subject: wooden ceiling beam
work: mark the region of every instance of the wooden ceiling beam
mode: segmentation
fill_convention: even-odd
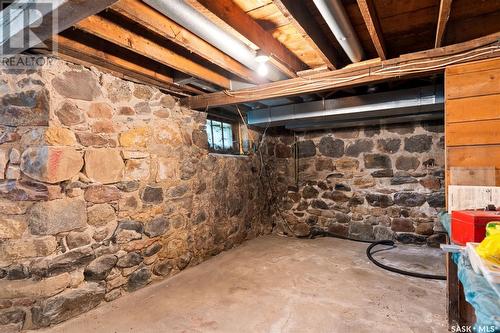
[[[171,77],[161,68],[154,70],[121,57],[112,54],[97,48],[93,46],[87,45],[77,40],[60,35],[52,37],[52,43],[57,44],[57,50],[56,55],[64,59],[69,59],[73,62],[83,62],[82,64],[87,66],[91,65],[97,67],[120,77],[131,79],[136,82],[149,84],[178,95],[199,94],[204,92],[189,87],[176,85]]]
[[[129,19],[140,24],[147,29],[185,48],[190,51],[248,82],[257,84],[266,82],[253,71],[219,50],[188,30],[139,0],[120,0],[111,7],[112,10]]]
[[[377,53],[381,60],[387,60],[387,54],[384,40],[379,20],[373,0],[357,0],[358,5],[369,34]]]
[[[371,60],[354,64],[338,70],[310,75],[306,78],[301,77],[265,84],[252,88],[207,94],[185,98],[181,101],[184,105],[194,109],[203,109],[211,107],[285,97],[351,87],[392,80],[423,76],[441,72],[448,65],[496,57],[500,57],[500,47],[497,43],[500,32],[466,42],[439,48],[407,54],[400,57],[383,61],[375,61]],[[488,50],[478,49],[483,46],[489,46]]]
[[[263,28],[249,15],[244,11],[232,0],[198,0],[198,2],[229,25],[254,44],[266,54],[270,57],[270,62],[278,68],[289,77],[296,77],[298,72],[307,69],[307,65],[302,62],[299,58],[276,39],[274,38],[272,34]]]
[[[438,18],[436,31],[435,44],[435,48],[441,47],[442,42],[447,23],[450,15],[451,10],[452,0],[441,0],[440,3]]]
[[[340,56],[338,51],[328,42],[328,38],[324,35],[323,31],[319,28],[313,17],[309,11],[305,2],[304,1],[290,0],[273,0],[273,2],[287,19],[302,36],[316,53],[325,63],[328,69],[334,69],[340,67],[339,62]]]
[[[175,53],[166,47],[162,46],[105,18],[94,15],[83,20],[76,24],[76,28],[99,37],[119,46],[123,47],[139,54],[145,55],[154,60],[179,71],[206,81],[226,89],[230,89],[230,80],[222,75],[196,62],[181,55]]]

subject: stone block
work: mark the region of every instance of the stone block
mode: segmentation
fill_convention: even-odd
[[[162,203],[164,198],[163,195],[163,190],[161,187],[147,186],[143,189],[143,190],[141,194],[141,198],[144,203],[151,204],[157,204]]]
[[[433,176],[430,176],[420,179],[419,183],[424,187],[428,189],[436,191],[440,189],[441,189],[441,182],[439,178]]]
[[[343,156],[344,154],[344,143],[343,141],[339,139],[335,139],[329,136],[328,136],[321,138],[321,139],[319,143],[319,150],[321,154],[325,156],[338,158]]]
[[[108,255],[104,255],[98,258],[93,261],[85,268],[84,272],[85,280],[90,281],[100,281],[105,279],[108,275],[119,259],[115,255],[109,254]]]
[[[21,154],[18,149],[15,148],[11,148],[9,155],[9,160],[11,164],[19,164],[20,162]]]
[[[119,182],[123,177],[123,173],[125,165],[119,151],[115,149],[106,148],[87,150],[85,153],[85,173],[92,181],[99,182],[103,184],[109,184]]]
[[[5,178],[11,180],[17,180],[21,178],[21,171],[20,166],[16,165],[9,165],[5,173]]]
[[[23,234],[27,228],[27,224],[23,216],[12,216],[0,215],[0,239],[16,239],[21,238]]]
[[[412,233],[411,233],[400,232],[396,233],[396,240],[404,244],[425,244],[426,242],[426,237]]]
[[[125,162],[124,179],[127,180],[148,180],[150,175],[150,168],[149,159],[130,159]]]
[[[87,112],[88,117],[91,118],[111,119],[113,115],[113,110],[112,106],[107,103],[100,102],[98,103],[92,103],[89,108]]]
[[[165,217],[163,216],[159,216],[146,223],[144,227],[144,233],[149,237],[156,237],[161,235],[165,233],[170,226],[169,220]]]
[[[388,227],[386,227],[381,225],[377,225],[373,227],[374,236],[375,240],[392,240],[394,237],[394,232]]]
[[[391,169],[392,167],[392,163],[390,158],[388,155],[378,154],[366,154],[365,153],[364,158],[365,167],[369,169]]]
[[[3,311],[0,312],[0,325],[2,325],[2,329],[5,329],[7,327],[15,327],[17,328],[10,332],[12,332],[19,331],[22,327],[24,323],[26,315],[25,311],[21,309],[17,308],[15,309],[11,309]],[[9,329],[7,328],[5,333],[9,333]]]
[[[415,229],[413,225],[413,221],[411,219],[403,218],[394,218],[392,221],[391,226],[391,230],[392,230],[396,232],[413,232]]]
[[[306,141],[301,141],[297,142],[298,152],[298,157],[300,158],[311,157],[316,155],[316,147],[313,141],[312,140],[308,140]]]
[[[50,127],[45,130],[44,138],[45,144],[52,145],[71,146],[76,144],[76,137],[74,133],[70,130],[62,127]]]
[[[418,181],[416,178],[409,176],[396,176],[391,179],[391,185],[401,185],[405,184],[418,183]]]
[[[90,235],[86,232],[79,232],[71,231],[66,237],[66,243],[69,249],[73,249],[88,245],[91,243],[92,239]]]
[[[443,192],[436,192],[429,194],[427,197],[427,201],[430,207],[438,208],[442,208],[445,207],[445,193]]]
[[[105,203],[109,202],[118,201],[121,197],[120,191],[117,187],[113,186],[98,185],[94,185],[88,187],[85,191],[84,196],[85,200],[92,203]]]
[[[434,228],[434,224],[432,223],[421,223],[416,226],[415,231],[417,234],[424,235],[431,235],[434,233],[433,226]]]
[[[32,316],[33,324],[37,327],[44,327],[62,322],[95,308],[104,298],[105,292],[105,288],[96,283],[88,283],[77,289],[71,289],[45,300],[40,306],[37,306],[32,309]]]
[[[143,227],[142,223],[135,221],[129,220],[125,220],[119,222],[117,227],[113,234],[113,241],[119,244],[127,243],[133,240],[141,239],[142,237]]]
[[[30,147],[25,150],[21,157],[21,171],[25,174],[34,179],[52,184],[71,179],[79,173],[83,166],[83,160],[81,154],[71,147],[54,147],[44,146],[42,147]]]
[[[390,138],[386,139],[379,139],[377,142],[377,146],[379,150],[385,153],[393,154],[400,150],[399,149],[401,145],[401,140],[396,138]]]
[[[61,123],[66,126],[72,126],[82,124],[85,120],[84,114],[82,110],[75,104],[71,102],[65,101],[55,112],[55,114]]]
[[[124,181],[116,184],[115,186],[119,189],[124,192],[133,192],[139,189],[140,183],[140,182],[136,180],[134,181]]]
[[[374,207],[378,207],[385,208],[393,205],[394,203],[391,197],[387,195],[374,193],[370,193],[366,194],[366,199],[369,204]]]
[[[394,194],[394,202],[398,205],[406,207],[417,207],[422,205],[425,203],[426,199],[425,195],[420,193],[414,192],[399,192]]]
[[[47,126],[49,119],[49,110],[50,104],[48,91],[45,88],[40,90],[29,90],[3,95],[0,100],[0,125],[13,126]]]
[[[0,192],[1,196],[7,199],[14,201],[29,201],[46,200],[50,199],[49,186],[45,184],[37,182],[27,179],[23,179],[19,180],[14,180],[0,181]]]
[[[348,156],[356,157],[360,155],[359,154],[367,152],[371,152],[373,149],[373,140],[361,139],[360,140],[356,140],[354,143],[348,144],[344,153]]]
[[[432,146],[432,136],[431,136],[423,134],[421,135],[416,135],[405,139],[404,145],[404,149],[409,152],[421,153],[429,151]]]
[[[126,147],[146,147],[149,139],[151,135],[151,128],[144,126],[140,127],[137,127],[121,133],[119,140],[121,146]]]
[[[128,268],[136,266],[140,264],[143,260],[143,258],[139,253],[135,252],[131,252],[119,258],[117,262],[116,261],[116,266],[120,268]]]
[[[88,224],[99,227],[99,226],[103,226],[116,219],[116,214],[114,208],[110,205],[106,203],[101,204],[96,204],[87,208],[87,220]]]
[[[48,256],[55,251],[57,247],[57,243],[55,238],[51,236],[47,236],[45,237],[7,240],[0,242],[0,266],[6,263],[10,263],[20,259]]]
[[[175,179],[178,177],[179,171],[178,160],[174,158],[159,157],[158,159],[158,163],[156,181],[162,181]]]
[[[82,247],[71,250],[57,256],[43,259],[32,264],[31,268],[31,272],[35,275],[43,277],[54,276],[65,272],[69,272],[85,266],[95,258],[94,250],[89,246]]]
[[[81,100],[90,101],[101,95],[100,89],[97,83],[95,76],[89,71],[67,71],[61,76],[52,79],[52,85],[58,94],[64,97]]]
[[[370,176],[363,176],[359,177],[355,177],[353,180],[353,185],[359,188],[370,188],[375,186],[376,184],[374,178]]]
[[[28,209],[33,203],[24,201],[19,201],[17,202],[4,199],[0,199],[0,212],[7,215],[18,215],[25,214]]]
[[[383,170],[378,170],[371,173],[371,176],[375,178],[386,178],[393,177],[394,175],[394,173],[392,169],[381,169]]]
[[[349,224],[349,233],[350,237],[363,240],[373,240],[374,238],[373,228],[370,224],[366,224],[362,222],[361,222],[354,221]]]
[[[117,146],[117,142],[113,139],[107,137],[103,134],[97,134],[86,132],[77,132],[76,135],[79,143],[84,146],[89,147],[115,147]]]
[[[115,127],[116,123],[109,119],[97,119],[99,120],[94,120],[90,125],[90,126],[92,133],[101,134],[111,134],[116,132],[116,128]]]
[[[343,172],[355,171],[359,169],[359,162],[358,160],[353,158],[344,157],[339,159],[335,160],[335,165],[337,170]]]
[[[302,190],[302,197],[306,199],[314,198],[318,196],[319,192],[319,191],[312,186],[306,185]]]
[[[151,273],[147,267],[142,267],[144,268],[139,269],[131,274],[128,280],[127,285],[127,291],[131,292],[141,288],[145,286],[150,282],[151,274]]]
[[[399,170],[403,170],[407,171],[411,170],[415,170],[419,167],[420,163],[419,159],[417,157],[411,156],[399,156],[396,161],[396,168]]]
[[[0,280],[0,299],[32,298],[44,298],[52,296],[66,289],[70,284],[71,278],[69,272],[51,277],[45,278],[41,280]]]
[[[9,159],[9,155],[7,150],[5,149],[0,149],[0,180],[3,179],[5,179],[5,172]]]
[[[30,232],[34,235],[54,235],[62,232],[69,231],[86,226],[87,219],[87,215],[85,202],[81,199],[73,198],[75,199],[60,199],[51,201],[35,203],[28,212],[28,221]]]

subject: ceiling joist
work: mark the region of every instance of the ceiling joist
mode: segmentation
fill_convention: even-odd
[[[276,39],[274,38],[272,34],[263,28],[249,15],[231,0],[198,0],[198,2],[229,25],[230,26],[261,49],[266,54],[270,57],[270,62],[285,74],[290,77],[297,77],[297,72],[308,68],[299,58]]]
[[[124,75],[128,78],[130,78],[137,82],[150,84],[167,91],[186,96],[186,93],[195,94],[199,94],[204,92],[190,87],[176,85],[171,77],[165,72],[165,68],[156,68],[152,69],[142,64],[138,64],[134,62],[102,50],[102,49],[87,45],[77,40],[60,35],[54,37],[51,41],[57,45],[57,54],[63,58],[71,57],[73,61],[79,62],[79,59],[85,62],[81,64],[87,66],[90,64],[120,77]]]
[[[387,60],[387,54],[384,40],[378,17],[375,6],[372,0],[357,0],[358,5],[369,34],[372,41],[379,57],[383,60]]]
[[[332,69],[338,68],[340,56],[338,51],[328,42],[328,38],[324,35],[323,31],[319,29],[316,22],[309,11],[304,1],[288,0],[273,0],[273,2],[278,8],[283,15],[284,15],[307,42],[310,46],[326,64],[327,68]]]
[[[303,94],[320,92],[329,90],[356,86],[397,79],[401,79],[427,75],[441,71],[448,65],[500,56],[500,46],[497,42],[500,37],[500,32],[466,42],[430,50],[412,53],[393,59],[375,62],[371,61],[363,62],[338,70],[315,74],[304,78],[300,77],[261,85],[256,87],[234,91],[227,91],[196,96],[188,97],[181,101],[184,105],[194,109],[203,109],[216,106],[251,102],[268,99],[278,98]]]
[[[442,42],[447,23],[450,15],[451,10],[452,0],[441,0],[440,3],[438,19],[437,24],[435,42],[435,46],[436,48],[441,47]]]
[[[230,80],[222,75],[190,59],[176,53],[172,51],[168,48],[158,44],[103,17],[94,15],[87,18],[76,24],[76,28],[99,37],[117,45],[142,55],[146,55],[150,58],[165,65],[185,73],[214,84],[226,89],[230,88]]]
[[[253,70],[249,69],[240,63],[189,31],[159,12],[138,0],[120,0],[111,7],[112,10],[129,19],[140,24],[149,30],[183,47],[206,60],[211,62],[229,72],[248,82],[256,84],[266,82],[262,78],[257,75]]]

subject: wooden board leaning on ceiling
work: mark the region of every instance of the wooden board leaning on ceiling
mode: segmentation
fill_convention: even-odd
[[[448,67],[445,72],[445,127],[446,149],[446,178],[449,183],[450,167],[465,167],[469,168],[482,167],[496,167],[496,185],[500,186],[500,58],[493,59]]]

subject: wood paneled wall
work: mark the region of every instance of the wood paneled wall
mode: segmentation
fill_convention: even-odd
[[[496,185],[500,187],[500,58],[495,59],[448,67],[445,72],[445,129],[446,151],[446,178],[448,183],[450,167],[489,167],[494,166],[496,170]]]

